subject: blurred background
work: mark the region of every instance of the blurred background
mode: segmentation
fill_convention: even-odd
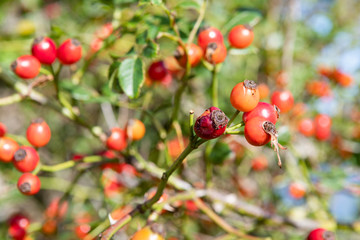
[[[302,226],[285,223],[277,224],[235,209],[228,210],[223,202],[212,199],[212,207],[235,227],[259,236],[270,236],[274,239],[305,239],[311,225],[324,227],[336,232],[337,239],[359,240],[360,227],[360,1],[354,0],[241,0],[208,2],[202,26],[213,26],[221,30],[225,40],[230,29],[237,24],[245,22],[252,26],[255,35],[253,44],[245,49],[229,49],[227,57],[218,74],[220,107],[229,117],[235,112],[229,101],[229,95],[234,85],[248,78],[266,86],[268,92],[261,101],[270,102],[272,91],[284,89],[290,90],[296,101],[291,111],[282,115],[277,125],[280,143],[289,148],[281,154],[284,164],[283,170],[277,167],[275,154],[270,147],[252,147],[240,136],[225,137],[191,154],[181,174],[188,182],[203,184],[203,164],[205,158],[213,164],[212,188],[230,198],[234,197],[272,214],[295,220]],[[145,31],[152,40],[161,31],[170,31],[167,17],[161,7],[132,0],[45,1],[35,0],[1,0],[0,5],[0,99],[13,94],[17,82],[23,82],[10,70],[10,64],[20,55],[29,54],[34,37],[49,35],[58,45],[67,38],[79,39],[83,47],[83,59],[78,63],[61,71],[62,87],[71,95],[74,104],[83,112],[91,124],[101,126],[105,131],[115,126],[124,127],[129,118],[142,118],[141,107],[147,96],[151,98],[149,110],[154,112],[153,117],[165,126],[171,113],[172,99],[179,84],[176,73],[168,85],[143,85],[138,99],[128,99],[119,87],[109,88],[109,65],[136,50]],[[74,229],[82,224],[75,220],[87,215],[92,228],[106,218],[108,212],[121,206],[142,202],[145,193],[157,182],[146,173],[107,193],[103,169],[95,169],[84,174],[68,200],[70,207],[57,232],[47,235],[42,228],[44,221],[44,211],[53,200],[61,196],[77,172],[71,169],[54,173],[42,173],[42,191],[34,197],[22,196],[15,187],[19,174],[10,164],[0,163],[0,239],[7,239],[7,221],[12,214],[22,212],[31,219],[34,239],[78,239]],[[101,143],[87,131],[45,106],[27,100],[15,104],[0,106],[0,121],[6,125],[10,134],[16,141],[23,142],[26,130],[32,119],[43,117],[53,132],[50,144],[39,150],[42,164],[52,165],[73,158],[75,154],[94,155],[105,150]],[[167,237],[176,236],[180,239],[217,239],[221,234],[221,230],[206,227],[209,222],[197,212],[189,216],[184,209],[160,217],[159,222],[167,226]],[[192,70],[193,77],[183,97],[180,112],[180,123],[184,136],[188,134],[187,112],[192,108],[197,116],[211,105],[210,91],[211,73],[204,63]],[[181,36],[186,39],[195,23],[202,1],[198,0],[165,0],[167,8],[174,11]],[[144,139],[136,145],[140,153],[161,168],[166,168],[169,164],[152,120],[144,117],[147,132]],[[314,120],[320,113],[331,117],[331,136],[326,139],[308,135],[301,125],[303,119]],[[107,23],[112,23],[121,32],[105,47],[100,49],[95,40],[99,30]],[[144,59],[147,68],[152,61],[170,58],[178,45],[169,39],[162,38],[158,40],[160,51],[156,56]],[[126,239],[146,220],[139,217],[116,239]],[[88,67],[82,76],[83,87],[76,88],[71,83],[75,72],[87,63]],[[119,99],[119,105],[112,107],[108,116],[108,103],[95,97],[94,92],[109,98]],[[180,149],[175,131],[169,134],[168,148]],[[51,99],[56,94],[49,84],[36,89]]]

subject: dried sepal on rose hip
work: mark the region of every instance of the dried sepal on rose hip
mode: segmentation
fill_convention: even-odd
[[[207,61],[212,64],[218,64],[224,62],[226,58],[227,54],[226,46],[222,43],[218,43],[213,42],[209,43],[206,49],[204,57],[206,61]]]
[[[205,111],[202,115],[198,117],[194,125],[194,130],[197,135],[201,138],[206,139],[213,139],[218,137],[222,135],[225,131],[229,120],[223,111],[216,107],[210,107],[209,109],[205,110]]]
[[[266,144],[270,141],[271,141],[271,146],[275,149],[273,150],[277,153],[278,161],[278,165],[281,169],[282,164],[279,152],[281,148],[282,149],[285,150],[286,148],[281,145],[278,141],[278,133],[274,124],[271,122],[262,117],[254,117],[246,122],[244,130],[244,134],[246,139],[251,145],[258,146],[262,146]]]

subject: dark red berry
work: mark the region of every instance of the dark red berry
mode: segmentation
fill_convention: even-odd
[[[151,79],[156,81],[160,81],[165,78],[168,72],[165,65],[163,61],[156,61],[158,62],[153,62],[149,67],[148,71],[148,75]]]
[[[254,37],[254,34],[250,26],[242,25],[238,25],[234,27],[233,27],[229,33],[228,38],[230,45],[235,48],[245,48],[249,46],[252,42]]]
[[[20,228],[26,229],[30,224],[30,222],[28,218],[22,214],[20,213],[13,215],[9,220],[9,225],[12,226],[16,225],[22,227]]]
[[[228,121],[228,119],[224,112],[222,111],[218,108],[214,107],[210,107],[209,109],[205,110],[205,112],[200,116],[197,119],[194,126],[194,130],[197,135],[198,136],[204,139],[212,139],[216,138],[220,136],[225,132]]]
[[[34,148],[27,146],[22,146],[15,152],[13,162],[14,166],[21,172],[30,172],[34,170],[39,162],[39,156],[37,152]]]
[[[120,151],[126,148],[127,147],[126,136],[126,131],[122,130],[124,129],[117,128],[113,128],[109,134],[109,136],[107,139],[106,144],[109,149],[114,150]]]
[[[212,27],[208,27],[200,31],[199,35],[198,36],[198,45],[204,50],[202,51],[206,51],[208,44],[213,42],[214,43],[223,44],[223,36],[220,31],[216,28]]]
[[[75,39],[68,39],[62,43],[57,50],[57,57],[62,64],[66,65],[70,65],[75,63],[81,59],[82,53],[82,49],[81,45],[79,41]]]
[[[17,225],[13,225],[9,227],[8,231],[8,235],[14,240],[24,240],[26,235],[26,230],[23,228]]]
[[[309,235],[308,234],[307,240],[335,240],[335,235],[334,233],[321,228],[317,228],[317,229],[312,230]]]
[[[40,180],[37,176],[30,173],[24,173],[19,179],[17,185],[18,188],[21,193],[25,195],[33,195],[39,192],[41,184]]]
[[[0,137],[3,137],[6,133],[7,132],[7,128],[6,128],[5,124],[4,124],[0,122]]]
[[[26,135],[27,139],[30,143],[32,145],[36,147],[42,147],[46,145],[50,140],[51,136],[51,131],[48,125],[43,119],[39,118],[39,119],[34,120],[27,129]]]
[[[56,52],[56,47],[55,43],[51,38],[47,37],[39,37],[34,40],[32,47],[32,55],[38,59],[41,63],[46,64],[51,64],[55,61],[57,53]]]
[[[272,105],[268,103],[263,102],[259,102],[257,106],[252,110],[244,113],[242,118],[245,124],[248,120],[249,120],[255,117],[262,117],[271,122],[274,124],[276,124],[277,120],[279,117],[280,110],[274,105]]]
[[[41,64],[38,59],[33,56],[29,55],[25,55],[17,58],[11,65],[11,67],[14,73],[18,76],[23,79],[30,79],[34,78],[39,74],[41,66]]]
[[[281,167],[281,161],[279,153],[279,148],[283,149],[287,149],[278,143],[278,133],[274,124],[271,122],[262,117],[255,117],[250,119],[245,123],[244,134],[246,139],[249,144],[256,146],[261,146],[267,144],[271,139],[271,145],[273,146],[274,150],[277,154],[279,167]]]

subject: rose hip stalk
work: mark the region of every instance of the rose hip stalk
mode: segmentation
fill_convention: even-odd
[[[210,109],[205,110],[205,111],[202,115],[198,117],[194,125],[194,130],[197,135],[201,138],[206,139],[212,139],[216,138],[220,136],[225,132],[228,121],[228,119],[223,111],[222,112],[219,108],[213,107],[208,108]]]

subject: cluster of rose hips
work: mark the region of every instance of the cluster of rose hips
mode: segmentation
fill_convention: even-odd
[[[23,79],[31,79],[36,77],[39,73],[41,68],[41,64],[49,65],[53,64],[56,58],[64,65],[70,65],[75,63],[81,59],[82,53],[82,49],[81,45],[79,41],[75,39],[66,39],[57,49],[55,42],[51,38],[47,37],[40,37],[35,39],[32,45],[31,51],[33,55],[24,55],[17,58],[11,65],[13,72],[19,77]]]
[[[330,117],[328,115],[324,114],[318,114],[313,121],[311,118],[304,118],[299,121],[298,126],[298,131],[302,134],[307,137],[315,136],[319,141],[325,141],[329,139],[331,135],[331,129],[332,121]]]
[[[187,52],[187,58],[185,52],[184,47],[179,46],[175,52],[174,56],[177,62],[175,64],[172,57],[168,58],[163,61],[157,61],[152,63],[149,67],[147,72],[148,82],[159,82],[166,86],[170,85],[172,78],[171,73],[178,73],[183,68],[185,68],[188,61],[191,67],[196,67],[201,61],[203,59],[211,64],[218,64],[225,61],[227,54],[227,49],[224,42],[224,38],[220,30],[214,27],[207,27],[199,31],[197,44],[192,43],[184,44]],[[248,47],[252,43],[254,36],[253,32],[250,26],[244,25],[237,25],[231,29],[228,35],[228,41],[231,47],[240,49]]]
[[[94,36],[90,44],[90,47],[91,53],[94,53],[98,51],[103,47],[104,41],[106,39],[112,34],[114,29],[113,28],[112,23],[107,23],[105,24],[95,31]]]
[[[30,172],[35,170],[39,163],[40,158],[36,149],[35,148],[43,147],[50,141],[51,135],[51,131],[48,125],[44,120],[40,119],[35,119],[30,125],[27,129],[26,134],[27,139],[33,147],[29,146],[19,146],[18,143],[11,138],[3,135],[6,133],[5,126],[1,124],[2,134],[0,140],[0,161],[8,163],[12,162],[17,170],[24,174],[19,178],[17,185],[20,192],[26,195],[33,195],[37,193],[40,189],[41,184],[39,178]]]

